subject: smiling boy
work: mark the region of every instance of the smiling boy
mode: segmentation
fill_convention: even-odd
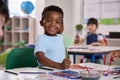
[[[63,37],[59,34],[57,33],[59,33],[62,28],[63,30],[63,10],[57,6],[52,5],[50,6],[49,6],[45,8],[44,9],[42,13],[42,17],[40,23],[42,27],[43,25],[44,30],[44,34],[39,36],[38,35],[37,42],[35,48],[35,54],[39,63],[40,66],[46,66],[59,69],[66,69],[70,67],[71,61],[67,58],[65,58],[65,49],[63,41]]]

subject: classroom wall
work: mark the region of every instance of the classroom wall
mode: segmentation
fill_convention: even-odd
[[[36,30],[35,33],[36,31],[35,35],[36,33],[35,37],[36,35],[36,39],[38,35],[43,34],[44,30],[42,26],[41,27],[39,22],[41,18],[41,14],[43,9],[44,9],[45,5],[45,0],[36,0],[35,5],[36,3],[36,7],[35,14],[36,15],[35,18],[36,24],[35,29]]]

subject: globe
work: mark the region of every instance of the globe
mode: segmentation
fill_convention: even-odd
[[[23,3],[22,1],[21,7],[22,11],[27,14],[29,14],[34,10],[34,6],[32,2],[28,1],[24,1]]]

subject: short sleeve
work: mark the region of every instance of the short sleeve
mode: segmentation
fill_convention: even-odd
[[[104,40],[104,39],[102,35],[98,35],[98,41],[100,41]]]
[[[81,36],[80,34],[80,39],[86,39],[87,34],[82,34]]]
[[[45,41],[42,37],[38,36],[35,47],[34,54],[35,54],[40,51],[45,53],[46,51],[45,45]]]

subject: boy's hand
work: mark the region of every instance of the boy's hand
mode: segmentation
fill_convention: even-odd
[[[71,61],[67,58],[65,58],[61,64],[61,69],[68,69],[70,67],[71,63]]]

